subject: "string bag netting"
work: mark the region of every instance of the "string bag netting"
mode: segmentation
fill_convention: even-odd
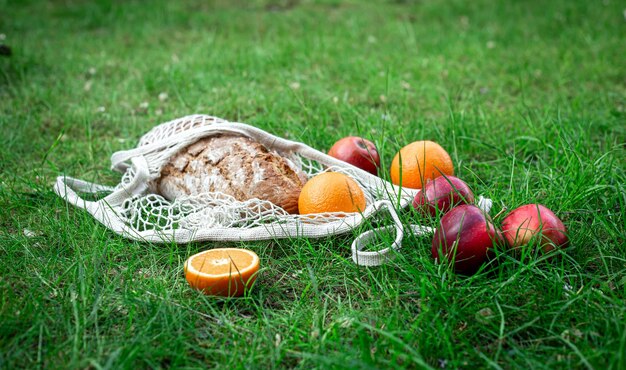
[[[95,219],[114,232],[130,239],[160,243],[170,242],[183,243],[198,241],[250,241],[301,237],[318,238],[347,233],[384,212],[391,216],[394,224],[368,230],[357,237],[352,244],[352,257],[355,263],[366,266],[380,265],[392,257],[394,250],[400,249],[405,230],[396,210],[410,204],[419,190],[398,187],[374,175],[329,156],[303,143],[283,139],[253,126],[206,115],[191,115],[160,124],[141,137],[136,148],[114,153],[111,158],[112,169],[123,174],[119,184],[113,187],[96,184],[65,176],[58,177],[54,187],[55,192],[69,203],[90,213]],[[269,201],[257,199],[237,200],[233,196],[218,192],[207,192],[169,200],[155,192],[155,182],[160,178],[162,168],[177,152],[203,138],[224,134],[248,137],[278,153],[304,172],[309,178],[326,171],[340,172],[349,176],[359,184],[364,193],[367,206],[361,213],[332,213],[301,215],[291,214]],[[364,250],[381,232],[395,233],[394,242],[388,247],[375,251]],[[409,225],[410,232],[417,236],[434,232],[431,228],[418,225]],[[492,208],[490,199],[479,197],[478,206],[487,212]],[[83,199],[81,194],[98,195],[103,193],[109,194],[94,201]]]

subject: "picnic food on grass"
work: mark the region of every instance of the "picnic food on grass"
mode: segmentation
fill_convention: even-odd
[[[434,258],[453,264],[454,270],[462,274],[471,275],[478,271],[481,265],[487,261],[489,250],[502,242],[501,232],[487,218],[481,209],[473,205],[460,205],[451,210],[443,216],[433,238],[431,251]]]
[[[329,151],[328,155],[353,165],[374,175],[377,175],[378,168],[380,167],[380,158],[375,144],[368,140],[360,137],[350,136],[341,139],[334,144]]]
[[[548,252],[552,250],[556,247],[565,247],[569,242],[566,229],[562,222],[551,210],[544,206],[539,204],[528,204],[517,208],[509,213],[504,219],[502,223],[502,229],[505,237],[511,247],[515,248],[524,246],[530,243],[535,237],[542,237],[538,242],[544,252]]]
[[[256,198],[269,201],[291,214],[298,213],[298,199],[300,191],[307,180],[306,174],[290,160],[276,152],[269,150],[261,144],[248,137],[231,135],[218,135],[200,139],[174,155],[161,170],[161,176],[157,181],[157,191],[167,199],[172,200],[182,196],[194,195],[209,192],[219,192],[232,196],[240,201]]]
[[[366,209],[366,199],[363,191],[355,180],[344,174],[337,172],[325,172],[311,178],[304,186],[301,191],[298,203],[300,214],[343,212],[349,213],[354,212],[360,212]]]
[[[428,180],[420,192],[414,197],[413,205],[421,214],[425,215],[436,216],[438,212],[444,214],[454,207],[460,204],[472,204],[474,201],[474,196],[472,192],[465,182],[458,178],[453,176],[441,176],[432,180]]]
[[[193,288],[203,291],[206,295],[229,296],[240,296],[244,294],[245,290],[250,288],[256,278],[260,263],[257,254],[250,250],[237,248],[217,248],[198,253],[192,256],[185,262],[184,269],[186,279]]]
[[[392,182],[396,185],[420,190],[428,179],[434,179],[443,175],[454,175],[454,167],[451,159],[448,153],[438,144],[432,141],[416,141],[405,146],[396,154],[392,162],[390,173]]]

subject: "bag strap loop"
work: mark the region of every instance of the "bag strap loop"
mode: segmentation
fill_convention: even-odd
[[[147,162],[143,156],[139,156],[131,159],[133,169],[135,173],[130,183],[115,190],[115,188],[85,181],[71,177],[63,176],[58,176],[53,190],[61,197],[69,203],[79,208],[88,210],[92,215],[101,204],[105,204],[109,206],[115,206],[121,204],[127,199],[133,196],[142,194],[148,187],[149,171]],[[112,192],[100,201],[88,201],[80,197],[77,192],[92,194],[97,193],[103,191]]]
[[[387,201],[381,201],[376,204],[377,211],[384,207],[388,210],[392,217],[394,224],[369,230],[359,235],[353,242],[351,247],[352,251],[352,259],[357,265],[364,266],[379,266],[393,258],[393,253],[397,252],[401,248],[404,235],[404,229],[395,208],[391,202]],[[395,231],[395,239],[391,246],[377,251],[363,251],[367,246],[373,243],[381,232]],[[413,224],[410,228],[414,236],[423,236],[433,234],[436,230],[431,227]],[[479,195],[477,206],[485,212],[489,213],[493,204],[492,200]]]
[[[386,208],[389,212],[393,220],[394,224],[369,230],[359,235],[353,242],[351,247],[352,251],[352,259],[357,265],[364,266],[379,266],[385,263],[389,260],[393,258],[393,254],[401,248],[404,235],[404,228],[393,204],[389,201],[381,201],[377,203],[377,212],[382,208]],[[388,231],[395,231],[395,239],[391,246],[377,251],[363,251],[367,246],[372,243],[381,232],[386,232]],[[412,232],[416,235],[425,235],[433,232],[432,228],[426,227],[419,225],[411,225]]]

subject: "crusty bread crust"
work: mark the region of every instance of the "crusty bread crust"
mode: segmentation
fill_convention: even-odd
[[[200,139],[174,155],[162,169],[161,176],[156,183],[158,192],[170,201],[182,196],[195,195],[207,192],[219,192],[230,195],[241,201],[256,198],[269,201],[293,214],[298,213],[298,199],[301,189],[307,180],[306,174],[289,160],[248,137],[228,135],[219,135]]]

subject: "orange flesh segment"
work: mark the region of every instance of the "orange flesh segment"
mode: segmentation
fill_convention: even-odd
[[[215,251],[209,255],[208,253],[194,258],[191,262],[192,267],[199,272],[209,275],[236,274],[238,275],[240,271],[246,269],[252,265],[254,257],[247,253],[219,250],[221,251]]]

